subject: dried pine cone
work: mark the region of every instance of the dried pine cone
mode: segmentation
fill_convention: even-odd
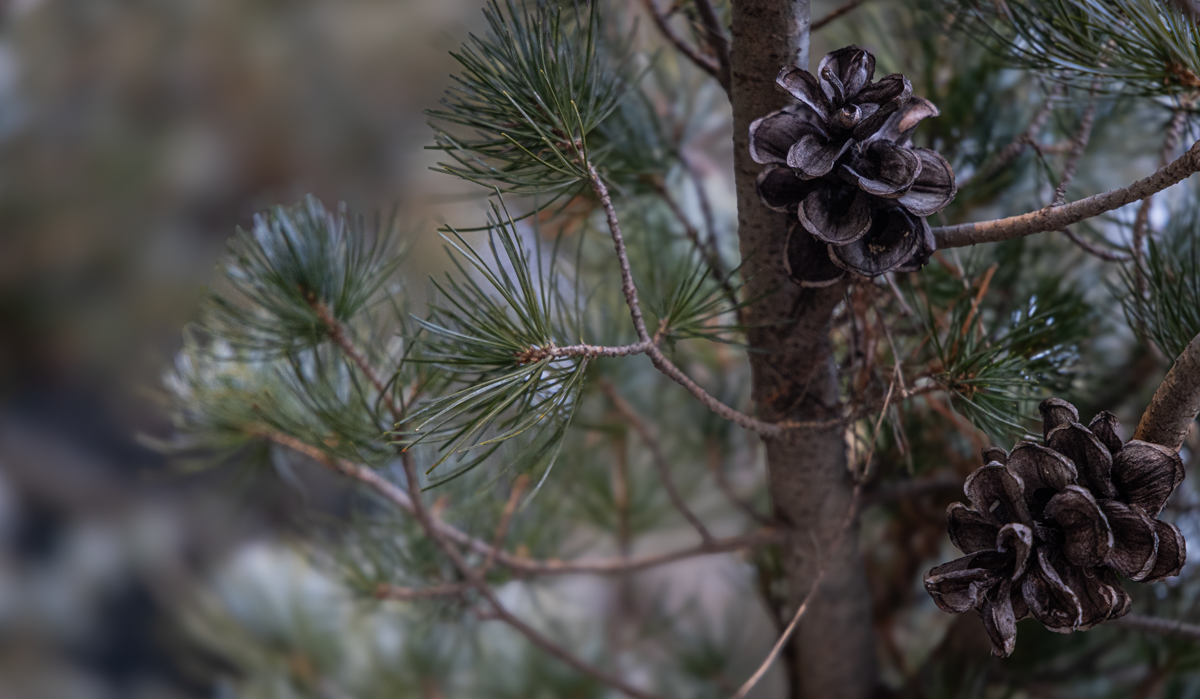
[[[1007,657],[1015,648],[1016,622],[1030,615],[1059,634],[1086,629],[1128,613],[1130,601],[1117,576],[1141,582],[1155,582],[1179,573],[1186,559],[1186,543],[1177,526],[1156,519],[1172,492],[1185,476],[1180,455],[1162,446],[1136,440],[1123,444],[1118,436],[1116,417],[1103,411],[1085,428],[1072,404],[1054,397],[1040,404],[1046,445],[1019,442],[1009,454],[997,448],[983,450],[985,465],[968,477],[963,489],[973,507],[954,502],[947,510],[950,539],[966,556],[929,570],[924,586],[940,608],[953,614],[975,609],[981,615],[997,656]]]
[[[935,249],[934,239],[924,218],[948,206],[956,191],[953,172],[944,158],[932,149],[912,148],[911,135],[922,119],[939,114],[937,108],[925,98],[913,97],[910,82],[901,74],[892,74],[872,83],[876,63],[871,53],[853,45],[825,55],[815,76],[797,67],[784,67],[776,81],[800,102],[754,121],[750,127],[750,152],[755,161],[769,166],[758,176],[758,194],[767,207],[796,215],[800,223],[790,233],[784,260],[793,279],[805,286],[833,284],[846,270],[873,277],[894,270],[910,271],[921,268]]]

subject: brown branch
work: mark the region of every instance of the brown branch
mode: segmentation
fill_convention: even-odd
[[[602,380],[600,384],[602,390],[614,406],[616,410],[622,414],[650,451],[662,485],[673,505],[700,536],[703,542],[711,544],[714,539],[703,523],[690,508],[678,490],[670,471],[669,464],[657,438],[645,421],[629,403],[617,393],[610,381]]]
[[[693,247],[703,256],[711,274],[721,286],[727,298],[734,307],[738,307],[738,301],[735,290],[729,280],[722,263],[712,237],[711,222],[709,222],[710,234],[708,241],[701,240],[698,230],[692,225],[662,182],[655,182],[655,187],[660,197],[671,211],[673,215],[684,227],[686,237],[693,243]]]
[[[777,530],[765,528],[754,532],[730,537],[714,539],[711,543],[633,558],[602,558],[567,561],[552,559],[543,560],[514,555],[502,550],[496,552],[496,562],[522,575],[537,576],[588,574],[610,576],[639,571],[690,558],[738,551],[779,542],[783,535]],[[255,436],[269,440],[303,454],[335,471],[362,483],[390,502],[406,512],[414,514],[414,506],[407,493],[376,472],[364,466],[330,456],[321,449],[285,434],[264,429],[250,432]],[[440,520],[435,520],[435,526],[447,539],[485,557],[492,549],[492,545]]]
[[[717,62],[701,53],[676,32],[671,26],[668,17],[659,10],[654,0],[643,0],[644,5],[664,38],[702,70],[718,80],[721,81],[721,68]],[[728,89],[728,81],[722,85]]]
[[[939,248],[953,248],[1012,239],[1046,231],[1059,230],[1073,224],[1118,208],[1163,190],[1185,179],[1200,169],[1200,140],[1180,158],[1151,175],[1123,188],[1100,194],[1057,207],[1048,207],[1034,212],[1002,219],[934,228],[933,232]]]
[[[811,31],[816,31],[865,4],[869,0],[851,0],[848,3],[832,11],[819,19],[812,22],[811,27]]]
[[[591,185],[602,205],[621,269],[622,288],[639,340],[643,343],[650,341],[631,271],[628,256],[618,220],[608,189],[594,167],[589,162],[588,167]],[[645,349],[655,367],[688,390],[703,404],[718,415],[748,430],[765,435],[777,434],[784,428],[777,424],[768,423],[749,416],[725,404],[707,392],[662,354],[656,345],[652,344]]]
[[[622,679],[593,666],[574,655],[511,613],[499,600],[480,572],[472,568],[438,526],[435,519],[423,503],[419,478],[410,453],[402,452],[401,458],[414,515],[425,532],[454,564],[491,607],[495,617],[526,637],[528,641],[572,668],[634,699],[658,699],[655,695],[628,684]]]
[[[1134,435],[1134,439],[1155,443],[1177,451],[1181,448],[1188,431],[1200,410],[1200,334],[1187,346],[1156,391],[1141,419]]]
[[[404,411],[402,407],[388,389],[386,384],[368,361],[365,355],[349,336],[344,326],[338,321],[324,302],[314,299],[310,304],[326,328],[330,338],[359,369],[376,389],[390,412],[397,421],[401,421]]]
[[[586,358],[611,357],[622,357],[646,353],[651,344],[657,344],[657,340],[653,338],[649,341],[617,346],[601,346],[585,344],[580,344],[560,347],[552,343],[546,347],[531,347],[514,355],[515,360],[522,364],[535,362],[550,358],[582,357]]]
[[[1200,641],[1200,625],[1171,619],[1162,618],[1139,614],[1129,614],[1125,616],[1107,623],[1107,625],[1115,626],[1148,633],[1179,636],[1191,640]]]
[[[1101,259],[1113,262],[1127,262],[1134,258],[1129,254],[1110,251],[1096,245],[1074,232],[1069,228],[1064,228],[1059,231],[1065,235],[1074,243],[1084,251]]]

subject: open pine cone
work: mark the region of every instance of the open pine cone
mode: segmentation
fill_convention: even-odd
[[[1128,613],[1130,601],[1118,577],[1140,582],[1155,582],[1179,573],[1186,559],[1186,543],[1177,526],[1156,519],[1170,495],[1185,476],[1180,455],[1165,447],[1137,440],[1123,444],[1117,433],[1118,421],[1110,412],[1100,412],[1086,428],[1073,405],[1053,397],[1040,404],[1046,445],[1019,442],[1008,455],[998,447],[983,450],[984,465],[969,476],[963,489],[973,507],[954,502],[947,510],[950,539],[966,556],[931,569],[925,576],[925,587],[940,609],[957,614],[974,608],[982,618],[997,656],[1007,657],[1015,648],[1016,622],[1030,615],[1059,634],[1086,629]]]
[[[834,283],[846,270],[873,277],[894,270],[911,271],[922,267],[936,246],[925,218],[948,205],[957,191],[952,168],[937,151],[912,147],[911,135],[921,119],[938,115],[937,107],[924,98],[912,96],[911,83],[901,74],[892,74],[872,83],[875,67],[874,55],[855,45],[827,54],[820,63],[817,77],[798,67],[784,67],[776,81],[800,102],[754,121],[750,127],[750,152],[756,162],[768,165],[758,178],[758,192],[766,207],[796,215],[799,223],[789,234],[785,256],[790,276],[801,285],[818,286]]]

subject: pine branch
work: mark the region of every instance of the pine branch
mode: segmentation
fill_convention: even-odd
[[[1176,452],[1180,449],[1192,424],[1200,412],[1200,335],[1197,335],[1176,360],[1172,368],[1158,388],[1138,425],[1134,438],[1168,447]]]
[[[617,393],[610,381],[602,380],[600,385],[603,392],[641,438],[651,453],[652,459],[664,489],[674,506],[684,518],[697,532],[705,544],[713,543],[713,537],[703,523],[690,508],[680,493],[670,471],[670,466],[657,438],[645,421],[629,403]]]
[[[330,338],[359,369],[377,391],[397,423],[403,420],[404,410],[381,377],[370,364],[364,354],[350,338],[344,325],[334,317],[325,303],[315,299],[311,304],[314,311],[326,327]]]
[[[663,37],[700,69],[720,81],[722,80],[722,68],[717,62],[702,53],[690,44],[671,27],[668,17],[658,9],[655,0],[642,0]],[[728,75],[722,85],[728,91]]]
[[[1060,230],[1065,227],[1121,207],[1163,190],[1185,179],[1200,169],[1200,140],[1189,151],[1175,161],[1151,175],[1123,188],[1100,194],[1057,207],[1050,207],[1029,213],[1002,219],[934,228],[933,232],[939,248],[952,248],[1013,239],[1047,231]]]
[[[1178,636],[1195,641],[1200,641],[1200,625],[1172,619],[1168,619],[1139,614],[1129,614],[1118,619],[1106,622],[1109,625],[1153,634]]]
[[[1098,84],[1094,84],[1092,94],[1088,104],[1083,113],[1077,133],[1071,141],[1066,160],[1051,206],[1054,207],[1062,205],[1065,201],[1067,187],[1075,175],[1078,164],[1090,140],[1095,120],[1098,105],[1095,94]],[[1163,167],[1166,163],[1160,163],[1159,168]]]
[[[1129,254],[1110,251],[1100,247],[1092,243],[1066,227],[1060,231],[1079,247],[1086,252],[1103,260],[1113,262],[1127,262],[1132,260],[1133,256]]]
[[[496,552],[496,562],[518,574],[526,576],[549,576],[583,574],[614,576],[640,571],[691,558],[737,551],[778,543],[783,535],[777,529],[765,528],[750,533],[715,539],[710,543],[654,554],[631,558],[601,558],[566,561],[555,559],[535,559],[511,554],[501,550]],[[251,434],[303,454],[334,471],[361,483],[389,502],[410,514],[414,514],[414,506],[407,493],[370,468],[342,459],[331,457],[322,449],[280,432],[264,429],[255,429]],[[487,556],[493,549],[491,543],[472,537],[462,530],[440,520],[434,520],[436,528],[447,540],[467,548],[476,554]]]

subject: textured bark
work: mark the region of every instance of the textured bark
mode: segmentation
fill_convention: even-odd
[[[802,289],[788,280],[783,264],[784,242],[793,218],[768,210],[758,199],[754,183],[761,168],[748,157],[748,128],[751,121],[792,101],[773,81],[782,66],[793,63],[808,66],[809,3],[805,0],[734,0],[732,4],[732,101],[740,245],[748,281],[747,298],[763,298],[746,310],[750,333],[753,397],[760,420],[824,420],[840,415],[837,376],[829,339],[830,315],[846,290],[840,283],[826,289]],[[822,566],[830,566],[823,585],[801,622],[792,649],[793,697],[867,697],[875,686],[874,642],[865,569],[857,546],[857,523],[845,536],[839,551],[829,552],[851,502],[852,491],[841,428],[825,430],[796,430],[765,438],[771,495],[777,517],[788,526],[790,536],[783,549],[793,610],[806,595]]]
[[[1180,449],[1192,424],[1200,410],[1200,334],[1189,343],[1157,390],[1150,404],[1140,420],[1134,439],[1155,443],[1176,450]]]

